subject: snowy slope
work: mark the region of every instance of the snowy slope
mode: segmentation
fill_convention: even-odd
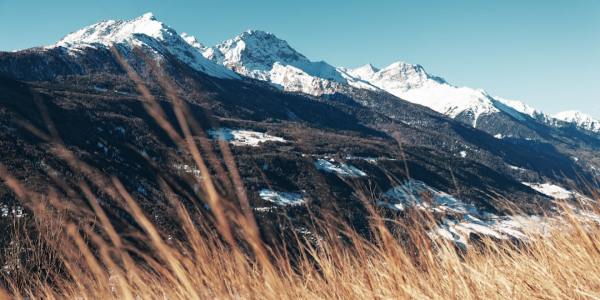
[[[300,193],[282,192],[276,191],[269,189],[261,189],[259,193],[261,199],[274,203],[281,206],[294,206],[303,204],[305,201],[304,197]]]
[[[558,113],[553,116],[556,119],[569,123],[573,124],[578,127],[582,129],[594,132],[600,133],[600,121],[586,114],[582,113],[578,111],[574,111],[566,111]]]
[[[217,139],[224,140],[229,142],[235,146],[247,146],[258,147],[261,143],[270,142],[286,143],[287,142],[284,138],[270,135],[262,132],[258,132],[249,130],[236,129],[224,128],[210,129],[208,133],[213,139]]]
[[[575,199],[579,200],[592,201],[592,199],[577,192],[566,189],[565,188],[549,182],[543,183],[537,183],[521,182],[525,185],[528,186],[537,191],[550,197],[554,199]]]
[[[493,96],[498,102],[496,103],[498,107],[506,106],[512,109],[513,113],[509,111],[505,110],[504,111],[512,115],[519,120],[519,117],[514,114],[514,111],[537,120],[549,126],[555,127],[559,126],[557,119],[523,102],[517,100],[513,100],[502,98],[503,97]]]
[[[510,107],[516,111],[531,117],[536,117],[536,114],[537,115],[544,114],[533,107],[523,102],[517,100],[513,100],[502,98],[503,97],[494,96],[495,99],[501,103],[505,105]]]
[[[149,50],[160,61],[166,54],[170,54],[196,70],[200,71],[212,76],[222,78],[240,78],[237,74],[203,57],[198,49],[202,47],[194,38],[186,35],[180,36],[177,32],[156,19],[152,13],[147,13],[137,18],[129,20],[113,20],[103,21],[86,27],[68,35],[55,44],[45,48],[63,47],[67,49],[70,55],[76,55],[87,48],[95,48],[99,47],[108,48],[115,44],[131,49],[138,47]]]
[[[565,126],[565,123],[572,124],[577,127],[584,130],[593,132],[600,133],[600,120],[596,119],[593,117],[578,111],[571,110],[558,113],[554,115],[549,115],[530,106],[520,101],[514,100],[510,100],[499,97],[493,97],[499,102],[517,111],[522,114],[532,117],[550,126],[557,127]]]
[[[364,177],[368,175],[361,170],[351,165],[337,161],[334,159],[325,160],[327,159],[318,159],[315,163],[315,167],[320,170],[330,173],[334,173],[342,177]]]
[[[198,41],[195,37],[184,32],[180,35],[183,39],[183,40],[191,46],[201,51],[207,50],[206,49],[206,47]]]
[[[478,119],[482,115],[500,112],[494,103],[495,99],[484,91],[465,87],[457,87],[449,84],[441,78],[428,74],[422,66],[400,62],[396,62],[380,70],[370,65],[348,70],[348,73],[405,100],[431,108],[436,111],[454,118],[461,114],[467,114],[473,121],[475,127]]]
[[[471,120],[473,126],[477,127],[477,120],[482,116],[497,113],[505,113],[518,120],[524,122],[530,117],[551,126],[560,126],[559,120],[574,123],[580,128],[597,132],[600,132],[600,121],[577,112],[565,112],[552,117],[523,102],[490,95],[483,90],[466,87],[458,87],[450,84],[442,78],[428,74],[422,66],[400,62],[396,62],[382,69],[377,68],[369,64],[355,69],[340,69],[351,76],[369,83],[398,97],[427,107],[453,118],[461,115]]]
[[[344,84],[356,85],[361,88],[376,89],[375,87],[340,72],[334,67],[323,61],[313,62],[294,49],[285,41],[270,33],[257,30],[249,30],[231,39],[223,42],[213,47],[207,48],[202,52],[205,57],[230,69],[240,74],[256,79],[270,82],[286,91],[299,92],[314,95],[330,94],[335,92]]]
[[[446,193],[437,190],[429,186],[424,182],[416,180],[408,180],[402,184],[394,187],[383,193],[382,197],[377,201],[377,205],[401,211],[408,207],[426,208],[438,212],[444,211],[454,213],[461,213],[465,214],[476,209],[465,203]]]

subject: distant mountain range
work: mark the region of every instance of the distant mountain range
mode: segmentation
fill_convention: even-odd
[[[180,34],[148,13],[135,19],[102,21],[69,34],[53,45],[0,54],[0,162],[41,190],[52,182],[52,171],[84,177],[52,155],[47,142],[30,132],[24,122],[46,129],[48,117],[56,122],[54,127],[67,147],[89,164],[110,175],[119,177],[149,209],[160,211],[159,199],[165,199],[156,176],[201,177],[190,155],[183,153],[169,138],[177,128],[167,134],[147,110],[147,100],[140,95],[140,83],[146,85],[165,113],[165,118],[177,124],[171,105],[175,92],[186,104],[198,123],[195,133],[199,141],[223,139],[229,142],[253,207],[270,222],[269,213],[284,210],[301,220],[307,205],[321,207],[333,205],[359,225],[364,215],[355,191],[356,186],[368,186],[375,204],[394,211],[415,201],[406,200],[425,191],[446,202],[461,203],[461,214],[479,210],[478,218],[508,212],[497,202],[501,198],[531,213],[545,207],[560,189],[560,195],[586,195],[586,188],[600,176],[600,122],[579,112],[566,112],[550,116],[521,102],[490,95],[483,90],[453,86],[444,79],[427,73],[422,66],[399,62],[380,69],[369,64],[355,69],[335,67],[323,61],[313,62],[271,33],[250,30],[214,46],[207,47],[194,37],[184,33]],[[181,196],[195,193],[200,187],[192,181],[179,188]],[[176,91],[164,90],[164,76],[174,83]],[[13,199],[9,192],[0,186],[0,198]],[[226,194],[233,192],[222,183],[218,190]],[[210,168],[218,170],[220,162],[212,159]],[[142,83],[132,81],[133,71]],[[41,104],[47,110],[43,113],[37,111]]]
[[[63,47],[73,54],[85,47],[106,47],[114,43],[120,43],[124,45],[153,47],[162,52],[169,52],[194,68],[207,74],[221,78],[236,78],[235,75],[204,60],[198,54],[241,75],[268,82],[289,92],[300,92],[312,95],[333,94],[345,85],[375,91],[385,91],[405,100],[428,107],[452,118],[458,118],[477,127],[478,118],[494,114],[507,114],[514,116],[520,114],[546,121],[551,125],[564,126],[568,123],[589,131],[600,132],[600,121],[576,111],[565,111],[552,116],[546,115],[522,102],[489,95],[485,90],[453,86],[441,77],[428,74],[422,66],[401,62],[395,62],[381,69],[377,68],[370,64],[354,69],[333,66],[323,61],[314,62],[271,33],[258,30],[248,30],[233,38],[211,47],[206,47],[194,37],[184,33],[180,35],[175,31],[156,19],[151,12],[140,17],[126,21],[105,21],[91,25],[68,35],[54,45],[46,48]],[[160,42],[161,46],[151,45],[153,41],[144,37],[147,36]]]
[[[480,116],[498,113],[505,113],[513,115],[517,112],[531,117],[572,123],[582,129],[598,132],[598,127],[589,125],[590,123],[599,124],[592,118],[565,118],[564,116],[576,112],[564,112],[551,117],[533,108],[522,102],[489,95],[485,90],[453,86],[441,77],[428,74],[422,66],[398,61],[380,69],[370,64],[354,69],[333,66],[324,61],[314,62],[295,50],[285,41],[280,39],[273,34],[257,30],[249,30],[233,38],[211,47],[205,47],[193,37],[185,35],[205,57],[242,75],[269,82],[287,91],[306,93],[312,95],[319,95],[336,92],[336,83],[376,91],[385,91],[405,100],[428,107],[438,112],[454,118],[462,114],[475,127]]]

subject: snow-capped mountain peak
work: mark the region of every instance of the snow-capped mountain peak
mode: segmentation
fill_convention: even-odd
[[[580,128],[591,131],[596,132],[600,132],[600,120],[598,120],[593,117],[578,111],[572,110],[568,110],[570,111],[565,111],[558,113],[553,116],[556,119],[566,122],[571,123]]]
[[[222,64],[238,72],[251,77],[257,78],[261,78],[258,73],[263,73],[272,69],[275,63],[292,66],[297,68],[312,76],[318,77],[323,79],[341,82],[346,82],[338,73],[334,67],[322,61],[317,62],[313,62],[290,46],[287,42],[268,32],[257,30],[247,30],[234,38],[223,42],[217,45],[204,53],[205,57]]]
[[[394,80],[402,84],[402,88],[406,90],[407,89],[423,85],[425,81],[431,77],[427,73],[422,66],[418,65],[409,64],[404,62],[399,61],[391,64],[377,72],[371,80]]]
[[[152,13],[147,13],[131,20],[109,20],[100,22],[83,28],[66,36],[56,44],[60,46],[67,46],[77,44],[98,44],[109,45],[113,43],[117,43],[132,39],[137,35],[145,35],[156,39],[163,40],[168,39],[169,36],[176,35],[175,31],[156,19]]]
[[[318,95],[334,93],[339,88],[340,84],[349,84],[348,79],[353,79],[346,74],[341,74],[338,69],[322,61],[313,62],[290,46],[287,42],[268,32],[257,30],[248,30],[235,37],[203,51],[205,57],[230,69],[240,74],[260,80],[267,81],[287,91],[307,93],[313,95]],[[364,88],[375,88],[363,82]]]
[[[494,106],[492,98],[485,91],[451,85],[441,78],[428,74],[421,65],[397,61],[379,70],[369,65],[346,71],[351,75],[367,82],[400,98],[425,106],[454,118],[462,114],[476,126],[477,119],[482,115],[498,112],[500,110]]]
[[[46,48],[62,47],[67,49],[70,55],[77,55],[87,48],[107,48],[117,45],[130,49],[137,47],[149,50],[156,59],[161,59],[168,55],[172,56],[196,70],[215,77],[224,78],[240,78],[237,74],[205,58],[200,51],[203,47],[195,38],[186,34],[181,36],[173,29],[161,22],[150,12],[136,18],[128,20],[106,20],[83,28],[66,36],[55,44]]]
[[[226,66],[234,68],[244,68],[249,71],[254,70],[270,70],[275,62],[294,65],[300,62],[305,63],[308,59],[290,47],[288,43],[272,34],[264,31],[256,30],[248,30],[233,38],[225,41],[213,47],[205,53],[206,57],[214,61],[221,63]]]
[[[299,92],[315,95],[337,92],[344,85],[377,91],[382,90],[409,101],[429,107],[441,113],[454,117],[462,115],[475,126],[479,116],[501,111],[494,104],[493,98],[483,91],[463,87],[459,88],[451,85],[441,78],[428,74],[422,66],[398,61],[379,69],[370,64],[354,69],[336,68],[323,61],[314,62],[298,52],[285,41],[268,32],[256,30],[249,30],[202,52],[205,57],[223,65],[242,75],[269,82],[287,91]]]
[[[429,79],[442,82],[444,81],[428,74],[422,66],[410,64],[399,61],[391,64],[381,69],[376,68],[370,64],[354,69],[347,70],[348,73],[357,78],[371,83],[397,96],[412,88],[421,86]]]

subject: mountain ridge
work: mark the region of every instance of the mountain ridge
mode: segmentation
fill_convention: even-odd
[[[240,79],[239,75],[204,58],[192,44],[195,42],[186,36],[180,36],[175,30],[161,22],[151,13],[147,13],[139,17],[128,20],[106,20],[85,27],[67,35],[53,45],[44,47],[44,49],[51,49],[62,48],[67,49],[69,55],[77,56],[84,48],[103,48],[107,49],[116,45],[132,50],[136,47],[147,49],[153,54],[155,59],[162,59],[165,54],[173,55],[193,68],[212,76],[222,78]]]
[[[62,47],[68,49],[69,54],[75,55],[84,47],[110,46],[114,43],[127,43],[137,46],[145,46],[149,41],[143,41],[142,34],[161,42],[163,47],[152,46],[176,56],[194,68],[214,77],[239,79],[238,74],[260,80],[269,82],[285,91],[306,93],[315,96],[339,92],[343,85],[376,91],[385,91],[406,100],[429,107],[452,118],[459,118],[476,127],[479,118],[486,115],[505,112],[514,117],[518,113],[531,117],[552,126],[556,126],[564,123],[573,124],[580,129],[596,133],[600,132],[598,127],[581,125],[573,118],[556,118],[540,111],[522,102],[490,95],[482,89],[453,86],[441,77],[429,74],[421,65],[398,61],[380,69],[369,64],[355,69],[333,66],[324,61],[312,61],[291,47],[289,43],[266,31],[250,29],[232,38],[213,46],[207,47],[194,37],[185,33],[180,34],[160,21],[150,12],[129,20],[106,20],[85,27],[71,33],[59,40],[56,44],[43,47],[47,49]],[[224,65],[225,70],[214,65]],[[198,51],[207,61],[199,56]]]

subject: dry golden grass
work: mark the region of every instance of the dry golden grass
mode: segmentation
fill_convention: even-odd
[[[62,199],[51,191],[41,195],[29,190],[0,165],[0,176],[32,213],[36,230],[34,236],[21,236],[15,244],[30,250],[28,258],[38,269],[21,269],[4,277],[4,286],[0,291],[0,298],[63,299],[396,299],[600,299],[600,225],[583,220],[567,209],[550,223],[552,229],[545,235],[531,234],[524,244],[484,240],[464,252],[445,240],[431,238],[426,232],[435,223],[427,216],[415,216],[406,220],[396,220],[404,232],[404,239],[399,239],[372,209],[371,238],[367,240],[347,226],[315,219],[312,231],[319,236],[308,240],[299,235],[279,247],[266,244],[261,238],[233,159],[225,143],[219,143],[225,166],[215,166],[218,160],[204,158],[214,154],[209,145],[195,139],[203,132],[190,119],[184,102],[178,99],[175,85],[157,71],[160,84],[174,103],[178,124],[183,136],[169,123],[142,81],[115,50],[115,55],[136,84],[151,114],[179,147],[191,155],[202,174],[202,189],[197,197],[206,201],[212,214],[210,219],[199,223],[196,213],[175,199],[169,199],[179,229],[184,233],[181,238],[171,238],[153,222],[117,178],[106,178],[80,161],[62,145],[55,131],[46,136],[40,129],[36,133],[51,144],[55,154],[88,179],[77,184],[78,191],[56,178],[58,185],[83,198]],[[107,215],[93,191],[100,192],[121,204],[138,226],[118,227]],[[229,184],[236,200],[224,198],[218,193],[213,180]],[[167,196],[173,187],[165,180],[160,182]],[[209,168],[222,170],[217,178],[209,177]]]
[[[374,241],[365,240],[350,230],[325,229],[318,242],[289,242],[301,248],[296,260],[288,257],[285,252],[272,252],[266,257],[261,257],[260,252],[228,242],[215,231],[198,228],[184,208],[178,205],[180,224],[186,233],[184,240],[174,242],[165,238],[116,180],[115,188],[123,197],[127,207],[141,228],[136,244],[130,243],[114,231],[109,220],[103,217],[102,208],[97,208],[100,232],[76,228],[74,224],[66,225],[66,235],[60,236],[58,241],[48,243],[59,256],[66,273],[49,272],[46,279],[23,273],[27,282],[4,287],[3,296],[28,297],[35,299],[296,299],[388,299],[393,298],[440,299],[598,299],[600,292],[600,229],[597,223],[582,221],[568,210],[563,217],[553,219],[554,229],[546,235],[531,235],[529,242],[519,246],[503,242],[483,240],[478,247],[471,246],[467,252],[459,251],[448,242],[432,239],[419,226],[411,230],[411,246],[401,245],[378,219],[373,222]],[[251,249],[268,249],[260,240],[254,240],[260,246]],[[339,237],[340,233],[347,238],[344,243]],[[248,242],[254,237],[240,236]]]

